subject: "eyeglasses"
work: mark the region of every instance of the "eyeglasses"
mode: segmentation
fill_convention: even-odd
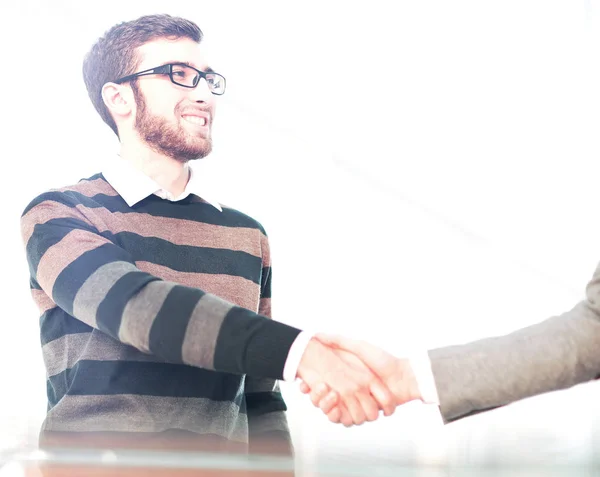
[[[185,64],[168,64],[142,71],[137,73],[120,78],[114,82],[118,84],[128,81],[141,76],[156,74],[161,74],[168,75],[173,83],[188,88],[195,88],[199,83],[201,78],[205,79],[209,89],[214,95],[222,95],[225,91],[225,78],[221,75],[212,71],[204,72]]]

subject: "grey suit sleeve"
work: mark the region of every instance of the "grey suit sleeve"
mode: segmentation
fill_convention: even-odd
[[[440,401],[440,410],[445,423],[474,414],[506,405],[517,400],[551,391],[563,389],[600,377],[600,264],[586,288],[586,298],[568,312],[504,336],[484,339],[467,344],[430,350],[429,355]]]

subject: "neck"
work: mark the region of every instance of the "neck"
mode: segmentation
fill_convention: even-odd
[[[167,191],[175,197],[183,193],[187,184],[189,177],[189,170],[186,164],[180,162],[172,158],[158,153],[147,147],[129,142],[121,142],[120,152],[119,154],[122,159],[127,161],[134,167],[149,177],[163,189]]]

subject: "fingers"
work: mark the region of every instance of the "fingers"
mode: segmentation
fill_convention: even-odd
[[[321,409],[331,422],[338,423],[340,422],[342,415],[342,411],[343,405],[338,406],[338,394],[334,391],[330,391],[328,387],[324,384],[318,385],[316,389],[312,390],[305,382],[301,381],[299,387],[301,392],[305,394],[310,394],[310,399],[315,406]]]
[[[354,423],[353,422],[351,417],[346,407],[342,404],[341,404],[330,411],[327,415],[329,421],[336,424],[340,423],[346,427],[352,427]]]
[[[338,395],[335,391],[331,391],[325,384],[319,384],[313,391],[305,382],[301,382],[299,386],[301,392],[305,394],[310,394],[310,398],[314,406],[320,408],[325,414],[329,414],[332,409],[338,404]]]
[[[379,408],[375,399],[367,393],[363,392],[359,392],[354,394],[348,393],[343,401],[339,398],[339,394],[335,391],[330,390],[327,385],[322,383],[317,385],[311,390],[308,385],[302,386],[302,390],[308,390],[311,401],[315,407],[320,408],[328,417],[332,422],[342,422],[345,426],[359,425],[367,421],[374,421],[378,416],[379,412]],[[337,409],[330,417],[328,414]]]
[[[310,399],[314,406],[320,408],[326,415],[335,407],[338,402],[338,395],[335,391],[331,391],[328,386],[322,383],[317,385],[313,390],[305,383],[301,382],[299,388],[305,394],[310,394]]]
[[[324,334],[316,334],[317,339],[328,346],[349,363],[354,365],[358,359],[360,364],[365,366],[378,378],[380,382],[371,382],[370,392],[375,398],[380,409],[384,410],[384,415],[388,416],[393,414],[396,406],[420,397],[418,386],[408,360],[395,357],[386,351],[364,341],[358,341],[340,336]],[[356,361],[350,361],[349,354]]]
[[[371,421],[376,420],[379,414],[379,407],[377,402],[370,392],[369,383],[376,378],[371,373],[366,370],[361,373],[354,370],[353,376],[355,381],[339,393],[339,401],[345,405],[355,425],[360,425],[367,421]]]
[[[320,382],[310,393],[310,398],[312,402],[315,407],[319,407],[320,403],[325,397],[328,394],[329,390],[328,386]]]
[[[362,425],[366,420],[366,414],[364,409],[363,404],[356,394],[346,394],[341,396],[343,402],[348,410],[352,420],[352,423],[356,425]]]
[[[354,423],[352,417],[344,404],[341,404],[337,409],[339,409],[340,413],[339,423],[340,423],[346,427],[351,427]]]
[[[396,406],[396,400],[394,395],[380,379],[372,374],[371,370],[355,355],[350,352],[343,350],[335,350],[336,354],[340,357],[347,363],[355,368],[367,373],[369,377],[368,380],[369,384],[367,393],[363,393],[357,396],[362,406],[368,421],[376,420],[379,416],[379,409],[383,410],[386,416],[393,414]]]
[[[342,412],[342,408],[343,407],[339,406],[334,408],[328,413],[327,412],[327,417],[329,421],[336,424],[341,422]]]
[[[379,410],[383,409],[385,417],[393,414],[396,406],[389,392],[379,383],[371,387],[374,393],[372,398],[360,394],[356,396],[357,400],[365,415],[365,420],[370,422],[376,420],[379,416]],[[324,385],[320,385],[317,390],[310,391],[310,399],[314,406],[319,408],[324,414],[329,415],[334,409],[343,407],[338,395],[335,391],[331,391]],[[341,416],[341,410],[337,410],[336,415],[338,423]],[[383,406],[379,404],[379,401],[383,402]],[[376,393],[379,397],[375,397]]]
[[[358,393],[357,398],[362,410],[365,417],[365,421],[371,422],[376,420],[379,416],[379,406],[377,402],[370,393],[366,392],[367,393]]]
[[[324,384],[318,385],[313,391],[305,382],[301,381],[299,387],[301,392],[305,394],[310,394],[310,398],[313,404],[314,405],[322,410],[331,423],[342,423],[342,417],[345,424],[348,427],[354,424],[350,415],[346,407],[341,403],[339,403],[338,394],[334,391],[330,391],[328,387]]]
[[[375,381],[370,386],[370,391],[373,398],[371,399],[366,398],[362,395],[358,395],[357,399],[360,405],[365,412],[366,420],[370,422],[376,420],[379,416],[379,410],[382,410],[385,416],[389,416],[393,414],[396,408],[396,400],[392,393],[379,381]],[[306,394],[310,394],[310,399],[314,406],[320,408],[328,417],[332,410],[341,405],[338,394],[334,391],[329,390],[327,386],[323,384],[319,385],[313,390],[305,383],[301,383],[300,387],[302,392]],[[337,411],[335,415],[338,423],[341,416],[341,411]]]
[[[379,380],[373,381],[370,386],[370,391],[372,395],[376,401],[379,408],[384,411],[384,416],[391,416],[394,412],[397,406],[396,399],[392,392]]]
[[[324,384],[318,385],[313,391],[306,383],[301,382],[300,387],[301,393],[310,394],[310,398],[314,406],[320,408],[332,423],[341,423],[343,418],[345,425],[348,427],[354,424],[351,416],[344,404],[340,403],[338,394],[334,391],[330,391],[328,387]]]
[[[325,395],[325,397],[320,400],[318,406],[325,414],[329,414],[329,412],[337,406],[338,402],[338,395],[335,391],[331,391]]]
[[[354,424],[359,425],[368,420],[375,420],[378,416],[378,406],[377,402],[370,393],[370,384],[377,379],[369,369],[355,356],[350,356],[345,360],[340,355],[346,352],[333,350],[317,340],[311,340],[305,351],[298,369],[298,375],[307,385],[302,387],[304,391],[310,390],[311,400],[315,406],[321,407],[321,402],[330,390],[337,392],[338,404],[342,404],[346,407],[341,409],[340,422],[347,426]],[[336,398],[332,396],[322,404],[325,412],[332,410],[332,401]]]

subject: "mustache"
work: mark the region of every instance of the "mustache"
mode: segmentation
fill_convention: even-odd
[[[176,111],[180,114],[199,112],[204,113],[209,115],[212,117],[214,112],[214,108],[210,106],[192,105],[188,105],[184,106],[177,106]]]

